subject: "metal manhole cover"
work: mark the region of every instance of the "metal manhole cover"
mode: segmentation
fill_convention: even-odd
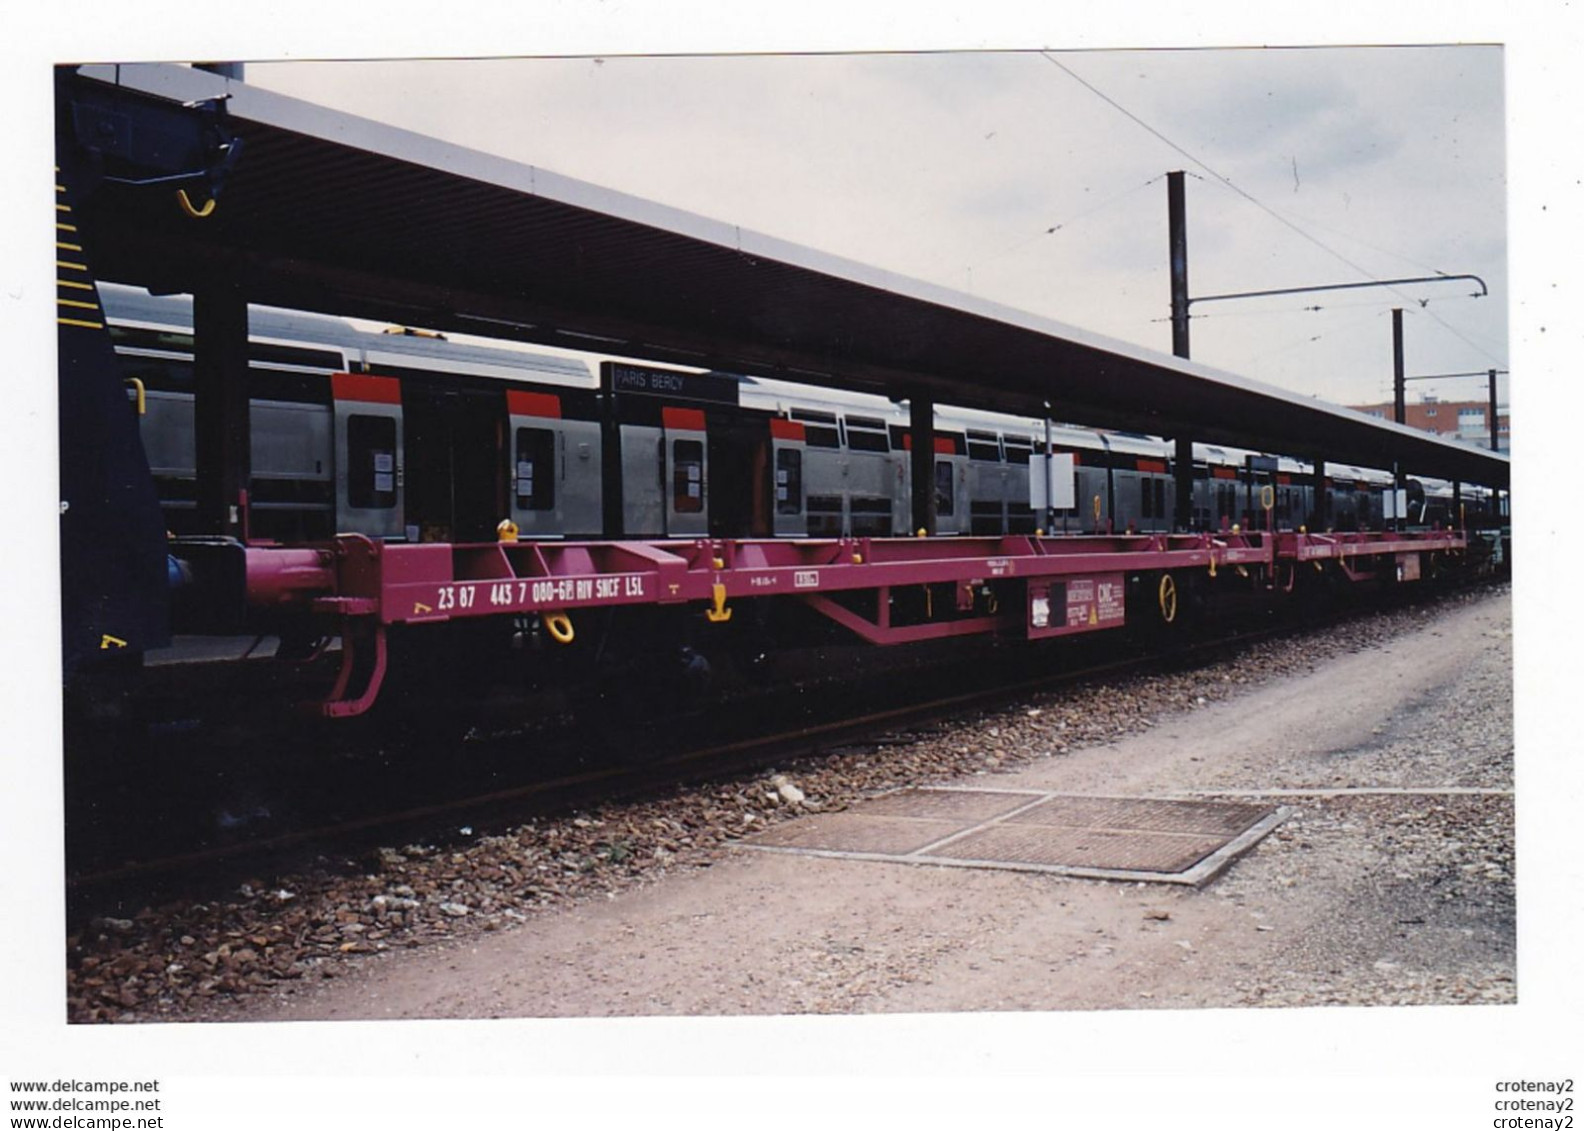
[[[1055,796],[1011,817],[1015,823],[1084,828],[1102,828],[1184,834],[1195,833],[1229,837],[1244,830],[1271,810],[1269,806],[1244,803],[1214,803],[1151,799],[1127,799],[1080,796]]]
[[[960,831],[964,827],[962,822],[938,820],[903,820],[848,811],[834,814],[813,816],[779,825],[753,838],[751,842],[758,846],[883,855],[908,855]]]
[[[1183,872],[1226,843],[1225,837],[1152,833],[1127,833],[1101,830],[1012,825],[1007,823],[972,832],[930,851],[924,855],[992,863],[1019,863],[1167,873]]]
[[[749,840],[749,846],[768,850],[909,863],[1037,871],[1079,876],[1199,884],[1214,876],[1282,821],[1288,811],[1258,804],[1066,795],[1051,792],[928,787],[907,790],[866,801],[845,812],[813,816],[783,824]]]
[[[1045,795],[1038,792],[1020,793],[1016,792],[961,789],[917,788],[880,796],[863,802],[855,809],[862,814],[912,818],[937,818],[950,820],[977,821],[1001,817],[1040,802]]]

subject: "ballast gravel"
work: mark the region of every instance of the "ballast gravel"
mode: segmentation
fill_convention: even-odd
[[[295,875],[257,875],[217,899],[179,901],[96,918],[67,939],[68,1015],[73,1022],[249,1019],[313,997],[341,978],[375,978],[390,957],[483,940],[495,932],[546,929],[559,914],[739,858],[732,843],[808,811],[833,811],[894,787],[968,780],[988,785],[1070,764],[1072,792],[1198,796],[1276,791],[1294,815],[1232,872],[1203,891],[1141,892],[1131,915],[1144,935],[1172,931],[1195,900],[1223,908],[1313,898],[1317,884],[1351,911],[1333,930],[1280,940],[1279,955],[1256,955],[1278,930],[1251,918],[1245,936],[1251,955],[1197,950],[1191,935],[1171,940],[1186,975],[1175,989],[1135,975],[1115,978],[1102,995],[1054,988],[1048,955],[1030,985],[982,1002],[963,1002],[917,974],[925,958],[976,974],[985,960],[957,956],[922,924],[900,949],[833,937],[807,954],[798,990],[728,1002],[675,995],[590,1012],[849,1012],[870,1009],[1039,1008],[1503,1002],[1515,998],[1510,595],[1504,587],[1443,596],[1436,601],[1252,645],[1234,658],[1185,672],[1136,676],[1031,696],[1023,703],[919,732],[894,733],[754,775],[536,821],[494,836],[456,835],[450,843],[387,845],[355,861],[335,859]],[[1368,651],[1386,661],[1404,638],[1470,629],[1482,625],[1478,659],[1438,686],[1420,689],[1390,716],[1341,741],[1334,757],[1276,746],[1259,764],[1237,755],[1187,757],[1136,781],[1106,757],[1108,749],[1273,685],[1303,696],[1303,677],[1338,659]],[[1126,944],[1110,940],[1075,950],[1056,965],[1126,954]],[[1017,977],[1016,954],[994,959]],[[1086,884],[1019,877],[1015,883]]]

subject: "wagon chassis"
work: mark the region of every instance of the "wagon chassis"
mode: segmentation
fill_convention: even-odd
[[[1333,567],[1349,581],[1413,582],[1429,574],[1427,555],[1463,556],[1469,545],[1463,532],[1432,530],[1408,532],[1317,533],[1289,532],[922,538],[753,539],[389,544],[351,533],[314,547],[243,546],[248,607],[305,613],[319,629],[342,640],[341,666],[332,689],[314,710],[331,719],[360,715],[373,706],[388,670],[387,632],[390,628],[531,615],[561,644],[574,642],[578,613],[621,606],[694,606],[708,623],[726,623],[738,601],[794,600],[874,645],[891,645],[992,633],[1032,640],[1118,628],[1145,617],[1169,626],[1177,620],[1181,588],[1226,572],[1251,586],[1292,590],[1301,569]]]

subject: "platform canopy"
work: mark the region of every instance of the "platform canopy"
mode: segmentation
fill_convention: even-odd
[[[178,207],[169,188],[106,186],[91,206],[94,266],[100,277],[165,290],[192,291],[217,279],[240,288],[249,301],[597,351],[1035,416],[1090,425],[1372,466],[1505,488],[1510,474],[1506,457],[970,296],[584,182],[249,86],[178,64],[79,66],[64,89],[110,94],[122,105],[192,106],[223,97],[223,125],[243,142],[212,215],[198,219]]]

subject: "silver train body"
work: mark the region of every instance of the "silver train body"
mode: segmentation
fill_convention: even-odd
[[[337,318],[253,306],[250,311],[250,536],[260,540],[313,541],[351,530],[390,541],[491,541],[506,521],[524,538],[897,536],[911,534],[912,459],[907,408],[882,398],[746,377],[690,373],[498,343],[363,329]],[[1169,531],[1177,525],[1171,447],[1158,439],[942,406],[935,413],[936,534]],[[196,473],[190,300],[106,285],[102,295],[125,376],[143,401],[142,436],[170,530],[193,533]],[[1380,528],[1391,475],[1377,470],[1328,464],[1326,519],[1320,520],[1309,466],[1283,457],[1251,463],[1252,452],[1196,444],[1193,528],[1216,529],[1241,524],[1275,527]],[[1045,449],[1047,431],[1053,452],[1072,454],[1075,505],[1048,516],[1029,508],[1029,459]],[[1453,524],[1451,484],[1427,481],[1410,485],[1409,522]],[[1480,496],[1465,488],[1464,507],[1483,505]]]

